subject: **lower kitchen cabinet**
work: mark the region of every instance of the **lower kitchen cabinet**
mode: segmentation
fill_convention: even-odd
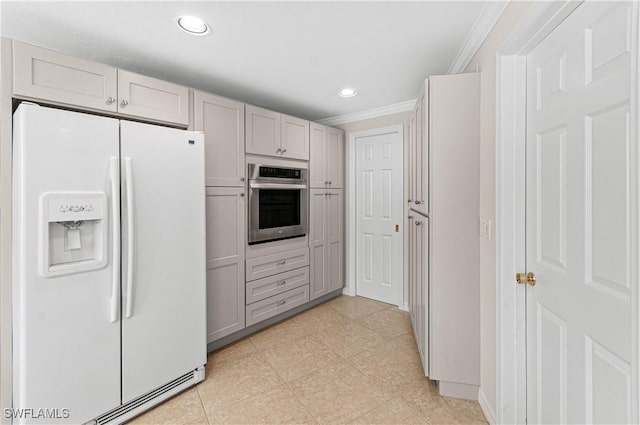
[[[344,283],[344,206],[343,191],[339,189],[310,189],[310,253],[311,289],[310,298],[314,299],[343,287]]]
[[[206,192],[206,212],[207,284],[207,342],[209,343],[245,328],[245,197],[243,188],[221,187],[207,187]]]
[[[408,217],[407,227],[409,238],[409,251],[408,255],[409,269],[409,309],[412,325],[423,367],[426,376],[428,376],[428,367],[429,363],[428,352],[428,331],[429,327],[428,318],[429,283],[428,274],[428,218],[418,213],[411,212]]]
[[[309,285],[304,285],[297,288],[289,290],[246,306],[246,325],[250,326],[306,303],[310,300],[309,295]]]

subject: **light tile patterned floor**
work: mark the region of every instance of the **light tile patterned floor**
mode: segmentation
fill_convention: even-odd
[[[486,420],[477,402],[438,396],[434,383],[423,377],[419,357],[411,329],[409,315],[393,306],[364,298],[341,296],[213,353],[209,354],[205,381],[196,387],[186,391],[134,420],[130,424],[176,425],[233,424],[486,424]]]

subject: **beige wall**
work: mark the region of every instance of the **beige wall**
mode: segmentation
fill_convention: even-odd
[[[467,67],[466,72],[474,72],[477,65],[481,75],[481,135],[480,158],[480,215],[489,219],[495,224],[496,184],[496,167],[495,156],[496,134],[496,53],[507,37],[511,33],[533,2],[511,2]],[[496,413],[496,352],[496,251],[495,228],[492,240],[480,238],[480,256],[481,348],[481,394],[494,414]]]

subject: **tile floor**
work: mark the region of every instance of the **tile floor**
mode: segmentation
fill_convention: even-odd
[[[434,383],[424,378],[411,329],[409,315],[393,306],[364,298],[341,296],[208,355],[205,381],[130,422],[135,425],[280,424],[487,424],[486,420],[477,402],[438,396]]]

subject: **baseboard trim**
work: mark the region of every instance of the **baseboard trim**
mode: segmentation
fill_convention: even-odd
[[[479,392],[478,391],[479,387],[475,385],[444,381],[439,380],[437,386],[438,384],[438,391],[440,395],[470,400],[477,401]]]
[[[496,419],[495,413],[492,407],[489,403],[482,387],[480,387],[478,394],[478,402],[480,405],[486,418],[490,425],[496,425]]]

